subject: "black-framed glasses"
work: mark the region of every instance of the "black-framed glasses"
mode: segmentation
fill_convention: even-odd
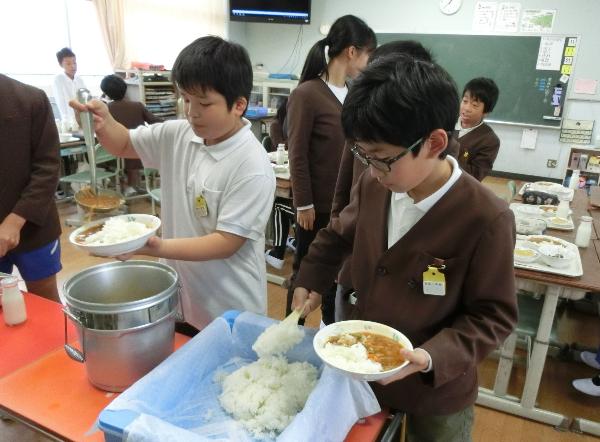
[[[383,172],[390,172],[392,164],[400,159],[407,154],[412,151],[423,142],[423,138],[421,137],[405,150],[396,156],[384,158],[374,158],[365,153],[363,149],[358,144],[354,143],[350,150],[357,159],[363,164],[367,166],[372,166],[376,169]]]

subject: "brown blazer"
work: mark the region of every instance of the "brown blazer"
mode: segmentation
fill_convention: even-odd
[[[41,90],[22,83],[0,74],[0,223],[12,212],[21,216],[27,220],[20,233],[20,244],[12,251],[21,252],[31,251],[57,239],[62,232],[54,197],[57,187],[60,171],[59,138],[51,107],[46,94]]]
[[[458,157],[459,164],[463,170],[475,177],[477,180],[482,181],[489,173],[492,169],[500,147],[500,141],[492,128],[485,123],[458,139],[460,145],[460,149]]]
[[[330,213],[340,160],[345,141],[341,120],[342,105],[324,81],[318,78],[303,83],[293,90],[288,101],[286,118],[291,179],[294,207],[301,207],[313,204],[317,213]]]
[[[365,171],[366,167],[357,159],[353,155],[350,150],[351,145],[347,143],[343,151],[338,174],[335,190],[331,213],[331,218],[337,218],[342,210],[349,204],[351,189],[359,179],[360,175]],[[338,283],[345,288],[351,288],[350,261],[348,258],[344,263],[337,278]],[[448,154],[456,158],[460,147],[454,132],[449,138],[448,146],[446,150]]]
[[[432,357],[433,371],[426,374],[415,374],[385,387],[375,384],[371,385],[382,404],[417,415],[440,415],[454,413],[474,403],[478,393],[477,364],[499,345],[514,328],[517,320],[517,309],[513,263],[515,236],[514,218],[506,203],[464,172],[452,187],[407,234],[388,250],[387,245],[387,222],[391,194],[368,173],[363,173],[352,192],[351,203],[318,234],[302,264],[294,285],[324,293],[345,257],[352,252],[351,263],[352,286],[358,291],[357,318],[388,324],[406,334],[414,346],[427,350]],[[435,258],[444,259],[447,292],[445,296],[423,295],[422,274]]]

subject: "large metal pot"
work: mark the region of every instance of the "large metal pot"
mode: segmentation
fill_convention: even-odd
[[[179,299],[178,276],[174,269],[160,262],[141,261],[114,262],[91,267],[77,274],[64,283],[64,292],[66,300],[65,312],[65,350],[72,359],[85,364],[89,381],[102,390],[121,392],[161,362],[173,351],[175,318]],[[77,328],[81,350],[72,347],[67,341],[67,315]]]

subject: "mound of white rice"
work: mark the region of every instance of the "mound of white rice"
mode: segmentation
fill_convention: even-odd
[[[367,350],[363,344],[359,343],[350,346],[338,345],[327,342],[322,350],[322,356],[331,364],[348,371],[362,373],[378,373],[382,371],[382,366],[380,363],[373,361],[368,358]]]
[[[101,230],[85,238],[84,244],[89,245],[109,245],[137,238],[153,230],[145,224],[140,222],[123,218],[109,218],[103,225]]]
[[[221,405],[256,438],[274,438],[285,429],[298,412],[302,410],[309,395],[317,383],[317,369],[308,362],[299,362],[289,363],[284,356],[268,356],[238,369],[226,377],[223,382],[223,391],[219,398]]]
[[[253,345],[252,348],[257,354],[260,357],[285,353],[297,344],[302,341],[305,334],[303,327],[298,327],[296,323],[287,323],[283,321],[268,327],[257,339]]]

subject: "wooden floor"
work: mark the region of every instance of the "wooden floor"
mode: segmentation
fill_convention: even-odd
[[[583,364],[572,360],[576,352],[568,352],[567,356],[561,353],[561,358],[549,358],[545,370],[538,400],[541,407],[575,417],[582,417],[600,422],[600,398],[587,397],[573,389],[570,383],[573,378],[593,376],[596,372]],[[593,436],[558,431],[550,426],[482,407],[477,406],[473,437],[475,442],[578,441],[585,442],[599,440]],[[598,315],[582,312],[572,303],[565,303],[560,308],[557,332],[558,342],[569,345],[575,343],[580,347],[594,349],[600,344],[600,320]],[[63,270],[58,274],[59,288],[68,279],[81,270],[90,266],[106,262],[106,258],[98,258],[87,255],[68,244],[68,235],[74,229],[63,226],[63,233],[61,238]],[[0,420],[0,442],[27,441],[49,441],[46,437],[33,431],[18,423]],[[282,320],[285,312],[286,289],[269,283],[268,290],[268,316]],[[497,361],[490,357],[480,365],[480,386],[492,387]],[[509,394],[519,395],[525,378],[524,363],[517,363],[514,367],[509,388]],[[506,179],[488,178],[483,182],[500,196],[507,195]],[[144,200],[130,202],[130,213],[150,213],[150,203]],[[74,216],[76,211],[73,203],[59,203],[60,215],[63,220]],[[287,254],[284,269],[278,271],[270,267],[267,271],[287,277],[291,270],[291,254]],[[320,320],[319,312],[315,312],[308,318],[307,326],[317,327]],[[558,345],[554,350],[554,354],[559,352]],[[561,347],[564,353],[565,345]]]

